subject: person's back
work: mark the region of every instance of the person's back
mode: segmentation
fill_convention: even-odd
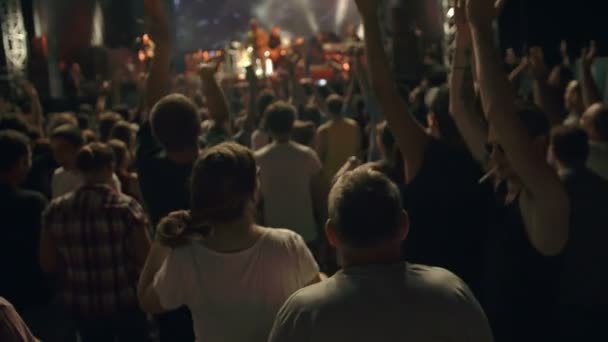
[[[327,109],[329,113],[330,120],[319,127],[317,135],[317,150],[324,167],[323,173],[327,180],[331,180],[349,158],[355,156],[359,156],[361,152],[360,147],[361,142],[359,125],[354,120],[343,117],[344,100],[339,95],[330,95],[326,101]]]
[[[294,142],[274,143],[267,146],[255,153],[256,160],[260,168],[261,189],[264,200],[264,212],[265,224],[274,227],[286,227],[302,235],[305,241],[314,241],[317,237],[317,225],[315,221],[311,185],[312,179],[321,171],[321,165],[315,152],[309,148]]]
[[[343,269],[329,279],[298,291],[287,301],[277,315],[269,342],[326,341],[429,341],[492,341],[492,335],[483,311],[464,282],[447,270],[406,263],[400,260],[400,244],[407,236],[409,228],[408,216],[401,208],[400,189],[385,176],[364,166],[340,175],[329,196],[329,218],[325,230],[329,243],[337,249]]]
[[[563,253],[563,266],[558,293],[558,313],[565,336],[571,339],[606,337],[601,327],[608,301],[605,289],[608,285],[608,252],[602,242],[608,240],[608,231],[605,226],[608,221],[608,211],[604,210],[608,199],[608,181],[593,172],[586,167],[590,150],[588,135],[583,129],[575,127],[555,127],[551,137],[551,151],[570,201],[570,228],[567,245]]]
[[[326,123],[319,128],[318,134],[320,139],[326,139],[326,148],[325,155],[322,160],[324,167],[324,172],[327,178],[331,179],[350,157],[359,155],[360,138],[360,134],[358,126],[354,120],[346,118],[336,118]]]
[[[0,247],[0,268],[4,274],[0,283],[0,296],[7,298],[19,311],[26,312],[37,309],[48,304],[51,298],[50,290],[39,265],[37,255],[40,232],[40,217],[47,204],[45,199],[40,193],[19,189],[20,185],[26,177],[29,170],[29,142],[27,137],[15,131],[0,131],[0,154],[2,158],[0,162],[0,217],[2,217]]]
[[[192,311],[196,338],[200,341],[236,342],[241,341],[266,341],[275,314],[286,299],[295,291],[318,280],[318,267],[302,238],[295,233],[287,230],[260,227],[253,222],[256,195],[258,189],[257,166],[252,152],[235,143],[217,145],[205,151],[195,163],[192,174],[192,186],[191,210],[172,213],[161,221],[157,230],[158,240],[153,246],[138,286],[140,306],[151,313],[171,310],[185,305]]]
[[[113,149],[102,142],[85,145],[78,153],[76,160],[77,168],[83,177],[84,184],[75,191],[53,200],[43,215],[43,226],[40,245],[40,260],[43,270],[48,273],[57,272],[62,276],[61,297],[65,310],[71,314],[83,342],[104,340],[145,341],[145,316],[137,306],[136,288],[138,274],[149,248],[148,221],[142,207],[132,198],[118,192],[111,187],[114,161]]]
[[[608,240],[608,230],[606,226],[608,219],[608,211],[604,208],[608,200],[608,182],[589,170],[583,169],[563,176],[562,179],[570,197],[571,207],[571,228],[568,244],[564,253],[565,267],[563,272],[562,299],[567,306],[574,306],[580,309],[606,307],[608,303],[608,296],[605,291],[608,281],[608,251],[602,242]]]
[[[220,253],[201,244],[193,244],[175,249],[171,253],[157,277],[156,291],[160,294],[160,304],[167,308],[185,305],[192,311],[196,336],[201,340],[213,342],[266,341],[276,313],[291,294],[310,283],[319,273],[310,253],[301,237],[291,231],[280,229],[266,228],[253,246],[245,250],[232,253]],[[179,279],[179,283],[167,283],[168,278]]]
[[[0,217],[2,217],[2,237],[0,244],[0,267],[6,276],[0,283],[0,295],[10,300],[18,310],[26,310],[47,304],[50,300],[50,292],[38,263],[37,254],[40,231],[40,218],[47,202],[41,194],[35,192],[11,188],[0,184]]]
[[[132,229],[144,229],[145,217],[143,210],[134,199],[118,193],[106,185],[96,185],[94,186],[84,186],[51,202],[44,216],[45,229],[52,238],[66,263],[66,276],[63,292],[64,303],[78,315],[93,316],[103,316],[118,313],[121,307],[136,307],[135,289],[137,274],[129,254],[131,247],[128,238]]]
[[[346,268],[328,280],[301,290],[292,296],[286,304],[286,308],[297,307],[297,325],[303,330],[291,330],[288,335],[274,336],[275,341],[354,341],[415,341],[419,342],[444,341],[488,341],[489,327],[480,331],[475,321],[483,322],[483,312],[466,285],[458,277],[443,269],[404,263],[396,263],[391,265],[384,265]],[[286,315],[287,311],[281,311],[277,318],[277,325],[291,325],[296,317]]]
[[[170,95],[161,100],[152,110],[151,119],[142,125],[137,136],[136,167],[138,172],[140,188],[146,208],[154,225],[158,223],[161,218],[173,211],[189,208],[189,200],[188,181],[194,160],[198,152],[197,140],[200,129],[200,119],[194,104],[183,96],[175,95]],[[184,158],[183,154],[192,154]]]

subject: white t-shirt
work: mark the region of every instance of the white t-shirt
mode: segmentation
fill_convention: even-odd
[[[291,296],[277,315],[269,342],[303,342],[307,341],[324,342],[346,341],[353,342],[386,341],[443,342],[491,342],[493,338],[489,324],[481,307],[463,281],[445,269],[402,263],[392,265],[374,265],[346,268],[329,279],[301,290]]]
[[[264,199],[264,212],[265,222],[268,226],[289,228],[299,234],[308,242],[314,241],[318,236],[318,231],[314,216],[313,202],[311,190],[311,182],[314,176],[320,173],[322,168],[320,160],[312,149],[294,142],[280,143],[275,142],[254,153],[260,172],[261,191]]]
[[[186,305],[192,313],[195,334],[198,341],[211,342],[266,342],[275,316],[281,306],[291,294],[310,283],[318,275],[319,269],[309,250],[300,236],[288,230],[264,228],[264,233],[252,247],[244,251],[229,254],[212,251],[201,244],[194,244],[174,249],[165,261],[154,279],[154,288],[164,309],[171,310]]]
[[[56,169],[53,175],[51,184],[52,194],[53,198],[57,198],[74,191],[83,185],[83,181],[82,177],[79,172],[64,169],[63,167],[58,167],[60,168]],[[112,187],[119,192],[121,192],[121,185],[120,181],[115,173],[113,173],[113,181]]]

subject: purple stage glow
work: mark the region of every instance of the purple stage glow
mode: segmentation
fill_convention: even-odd
[[[192,51],[201,48],[207,49],[225,47],[231,40],[240,40],[244,38],[248,29],[250,18],[256,18],[264,28],[268,30],[275,24],[282,28],[283,32],[290,36],[310,36],[313,32],[318,30],[340,32],[347,23],[357,24],[359,19],[356,9],[352,1],[340,0],[332,1],[320,0],[184,0],[174,0],[176,11],[177,34],[180,50]]]

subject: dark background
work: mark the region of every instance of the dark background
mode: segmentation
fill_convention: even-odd
[[[606,30],[605,12],[601,11],[605,8],[604,1],[584,0],[567,1],[563,0],[507,0],[500,22],[500,32],[501,46],[505,48],[512,47],[520,54],[531,46],[536,45],[544,47],[546,55],[550,62],[557,62],[560,40],[567,39],[571,56],[578,56],[583,45],[593,39],[598,41],[601,54],[605,55],[608,50],[608,30]]]

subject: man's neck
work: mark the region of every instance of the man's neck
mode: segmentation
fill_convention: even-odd
[[[194,162],[198,157],[199,155],[199,150],[197,149],[189,149],[191,150],[175,151],[167,151],[167,158],[170,160],[179,164],[186,164]]]
[[[291,137],[289,136],[279,136],[273,135],[273,140],[275,143],[276,144],[286,144],[290,142],[291,141]]]
[[[339,251],[341,264],[343,268],[352,267],[361,267],[365,266],[393,264],[401,261],[401,253],[400,246],[386,245],[386,246],[364,249],[343,250]]]

